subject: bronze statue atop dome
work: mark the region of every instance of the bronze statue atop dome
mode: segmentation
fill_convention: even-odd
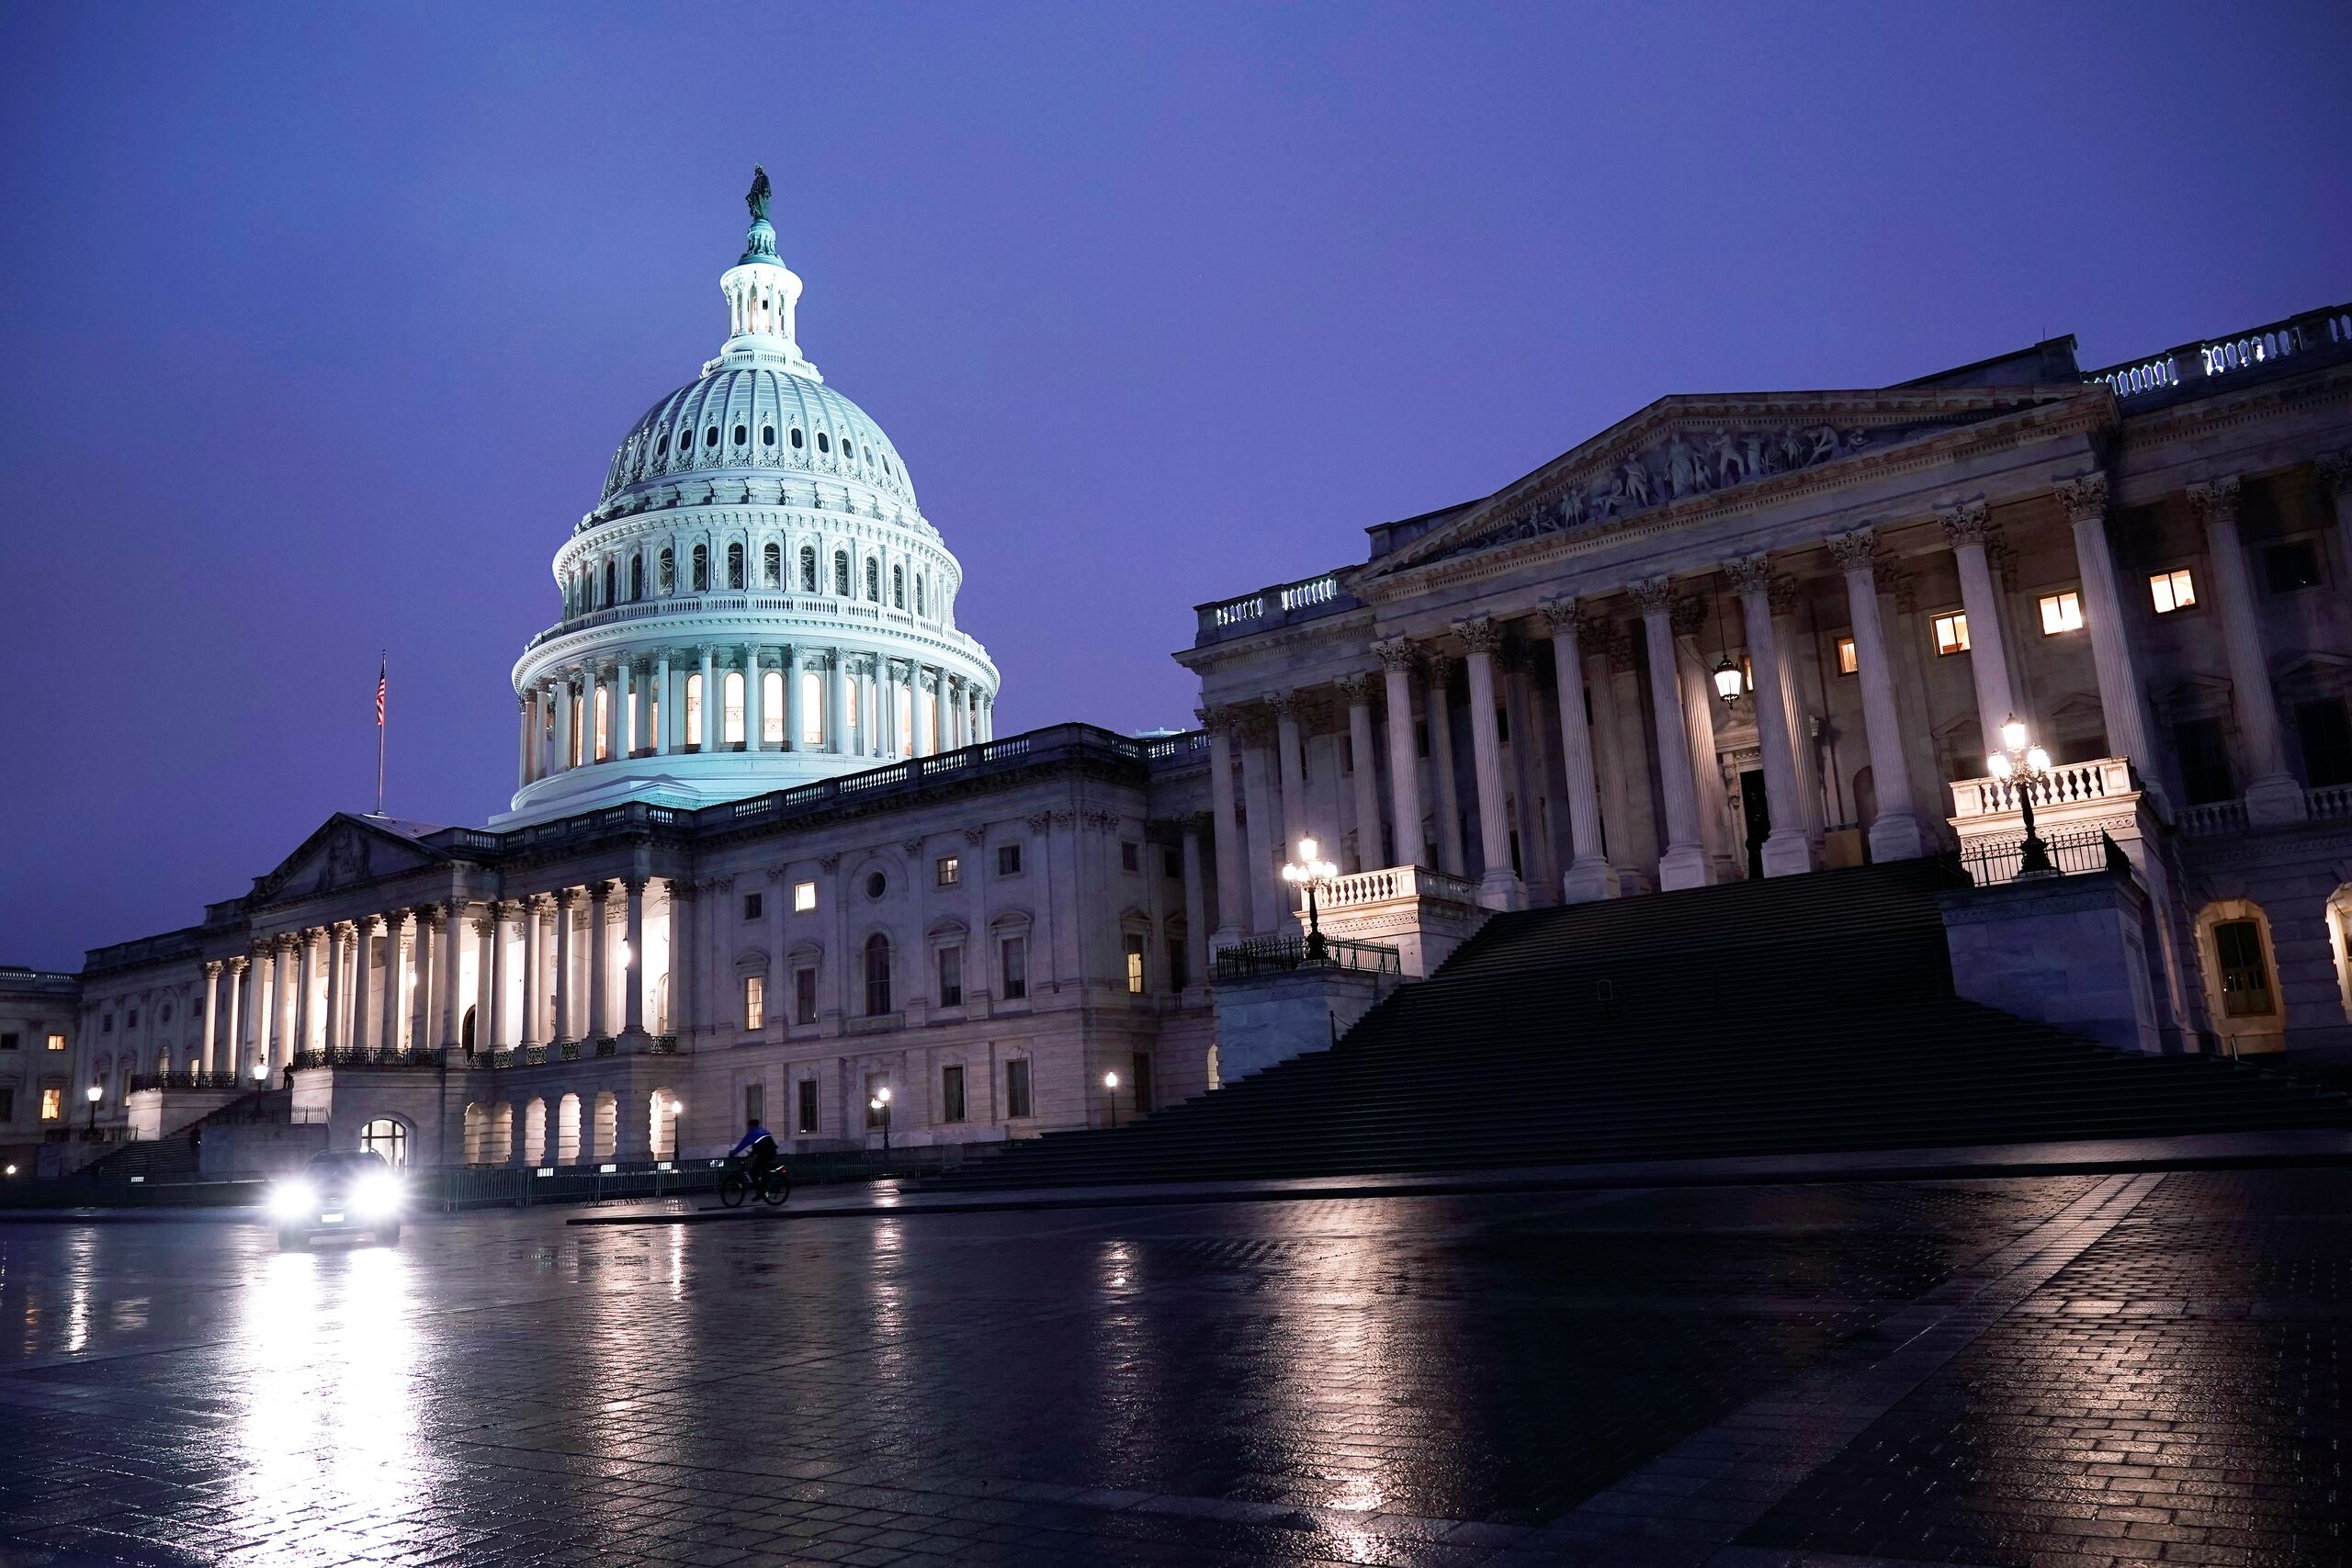
[[[768,211],[772,189],[770,180],[763,166],[755,164],[754,178],[745,198],[752,219],[755,221],[765,221],[769,215]]]

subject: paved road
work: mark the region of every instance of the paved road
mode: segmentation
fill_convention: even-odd
[[[261,1227],[216,1220],[85,1225],[0,1224],[0,1563],[992,1563],[1805,1564],[1869,1562],[2065,1564],[2345,1562],[2346,1286],[2352,1283],[2352,1172],[2314,1170],[1386,1199],[634,1227],[567,1227],[560,1209],[413,1222],[402,1247],[280,1254]]]

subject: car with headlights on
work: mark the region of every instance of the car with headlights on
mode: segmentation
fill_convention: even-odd
[[[312,1236],[324,1234],[367,1235],[388,1246],[400,1240],[405,1191],[399,1175],[379,1152],[368,1151],[323,1152],[313,1155],[300,1172],[277,1180],[268,1190],[268,1202],[282,1248],[306,1245]]]

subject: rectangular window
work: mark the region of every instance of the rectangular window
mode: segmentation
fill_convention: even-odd
[[[2149,584],[2154,611],[2161,615],[2196,605],[2197,598],[2191,572],[2186,568],[2151,574]]]
[[[942,1007],[957,1007],[963,1004],[962,970],[962,951],[960,947],[944,947],[938,951],[938,980],[939,1002]]]
[[[2236,790],[2222,724],[2218,719],[2199,719],[2181,722],[2174,727],[2175,751],[2179,762],[2186,802],[2193,805],[2226,801],[2234,798]]]
[[[1140,845],[1130,841],[1122,841],[1121,846],[1121,856],[1122,871],[1129,873],[1137,873],[1140,869]]]
[[[817,907],[817,884],[812,880],[797,882],[794,888],[794,912],[804,913],[813,911]]]
[[[764,1085],[754,1083],[744,1086],[743,1093],[744,1113],[747,1122],[764,1122]]]
[[[999,845],[996,853],[996,869],[998,876],[1009,876],[1020,874],[1022,867],[1021,845],[1017,844]]]
[[[795,1021],[799,1024],[812,1024],[818,1021],[817,1002],[817,970],[810,967],[803,967],[795,972]]]
[[[1006,1062],[1006,1115],[1008,1119],[1028,1118],[1033,1114],[1029,1061],[1025,1058],[1016,1058]]]
[[[0,1051],[16,1051],[19,1049],[19,1034],[13,1032],[0,1032]]]
[[[1968,650],[1970,643],[1965,613],[1955,612],[1933,616],[1932,626],[1938,655],[1947,656]]]
[[[2039,597],[2038,604],[2043,635],[2049,636],[2079,630],[2084,626],[2078,593],[2075,591],[2065,591],[2058,593]]]
[[[761,919],[763,912],[763,895],[758,893],[748,893],[742,896],[742,919],[746,921],[755,921]]]
[[[951,1064],[942,1067],[941,1121],[948,1122],[960,1122],[966,1120],[965,1068],[960,1065]]]
[[[2251,920],[2220,922],[2212,929],[2217,960],[2221,973],[2224,1013],[2231,1017],[2265,1016],[2275,1011],[2257,922]]]
[[[1836,650],[1837,669],[1839,676],[1857,674],[1859,668],[1858,652],[1854,639],[1849,637],[1842,637],[1836,639]]]
[[[1140,1116],[1155,1108],[1152,1056],[1146,1053],[1135,1053],[1131,1059],[1132,1077],[1130,1080],[1133,1098],[1133,1112]]]
[[[1002,973],[1002,994],[1007,999],[1026,998],[1026,938],[1015,936],[1003,939],[1001,943],[1001,962]]]
[[[134,1008],[127,1010],[125,1029],[137,1029],[139,1021],[138,1010]]]
[[[2270,546],[2263,552],[2268,592],[2278,594],[2317,586],[2321,581],[2317,550],[2310,540],[2300,540]]]
[[[1124,939],[1126,987],[1130,995],[1144,995],[1146,985],[1145,964],[1145,936],[1129,932]]]
[[[2319,788],[2352,783],[2352,723],[2348,723],[2346,704],[2340,699],[2331,698],[2299,704],[2295,711],[2297,731],[2304,759],[2307,783],[2311,787]]]
[[[803,1134],[814,1134],[818,1132],[818,1085],[816,1079],[804,1077],[797,1082],[796,1132]]]
[[[62,1087],[43,1087],[40,1091],[40,1119],[44,1121],[55,1121],[62,1119],[63,1092]]]
[[[47,1035],[46,1049],[51,1052],[62,1052],[67,1049],[66,1036],[61,1032],[52,1032]]]
[[[744,976],[742,983],[742,1027],[746,1032],[756,1031],[763,1027],[763,998],[764,976],[755,975]]]
[[[960,862],[957,856],[940,857],[935,863],[936,885],[943,887],[952,887],[960,884]]]
[[[1181,852],[1173,849],[1163,850],[1163,874],[1166,878],[1171,880],[1181,880],[1182,874]]]
[[[0,1086],[0,1123],[13,1122],[15,1116],[15,1088],[11,1086]]]
[[[102,1016],[101,1033],[110,1033],[114,1032],[115,1021],[111,1014]]]

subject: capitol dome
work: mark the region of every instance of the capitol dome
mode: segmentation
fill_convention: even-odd
[[[999,682],[985,650],[954,624],[961,566],[921,512],[903,459],[885,432],[803,355],[796,334],[801,280],[777,258],[763,174],[748,199],[753,214],[742,256],[720,277],[730,334],[695,378],[655,402],[617,446],[595,508],[581,519],[553,559],[560,617],[527,645],[513,673],[521,733],[514,807],[492,823],[504,828],[634,799],[692,807],[735,799],[987,740]]]

